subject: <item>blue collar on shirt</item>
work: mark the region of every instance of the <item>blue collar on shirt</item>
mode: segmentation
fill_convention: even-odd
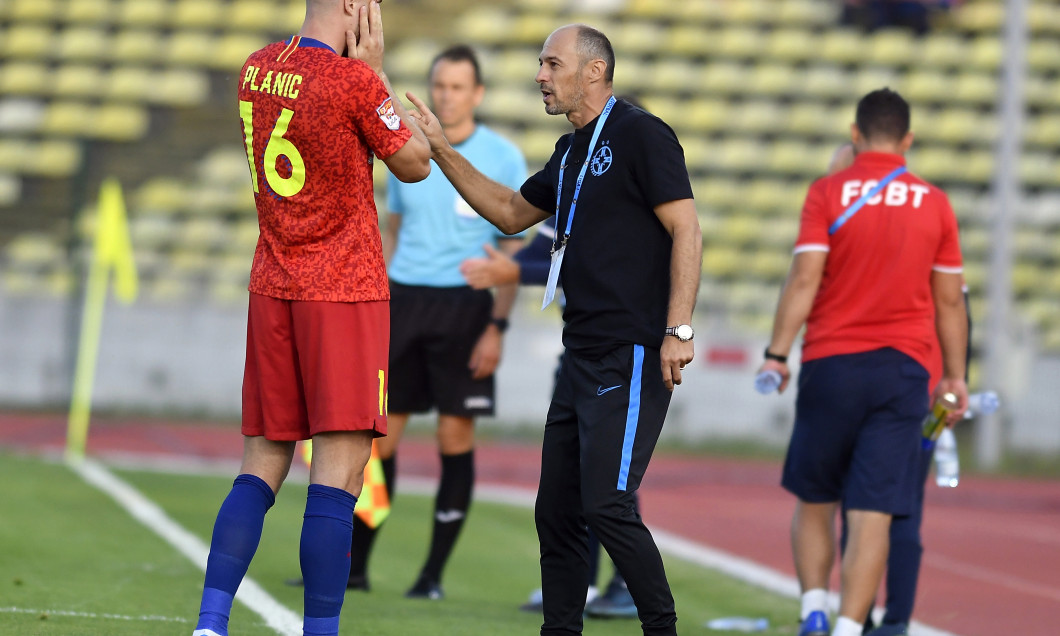
[[[330,46],[318,40],[304,36],[300,38],[299,47],[322,48],[329,50],[337,54],[337,52]],[[285,44],[289,45],[295,36],[291,36],[284,40]]]

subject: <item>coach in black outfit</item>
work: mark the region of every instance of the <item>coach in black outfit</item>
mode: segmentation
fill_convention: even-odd
[[[681,382],[681,368],[693,359],[691,319],[699,284],[701,235],[682,149],[672,129],[656,117],[613,96],[614,52],[604,34],[586,25],[568,25],[553,32],[543,46],[537,78],[547,113],[566,116],[576,130],[560,139],[548,164],[515,191],[484,177],[448,144],[433,114],[416,96],[409,95],[419,111],[416,116],[431,142],[434,160],[473,209],[508,234],[518,232],[554,214],[558,220],[554,260],[566,298],[563,339],[566,349],[545,427],[541,477],[535,516],[540,540],[544,617],[541,635],[580,634],[588,574],[586,524],[591,526],[629,585],[646,635],[676,635],[676,613],[658,549],[632,503],[661,430],[673,387]]]

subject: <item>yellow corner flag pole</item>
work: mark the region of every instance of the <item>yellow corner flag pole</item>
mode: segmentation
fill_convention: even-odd
[[[387,517],[390,513],[390,503],[386,488],[386,481],[378,451],[378,444],[373,441],[371,455],[364,471],[364,480],[362,490],[355,509],[355,514],[370,528],[377,528]],[[311,466],[312,458],[312,440],[306,440],[302,445],[302,457],[307,466]]]
[[[100,341],[110,273],[114,272],[115,296],[126,305],[136,299],[138,291],[138,277],[129,234],[127,218],[121,187],[116,179],[109,178],[102,183],[98,206],[96,228],[85,294],[68,425],[66,456],[68,460],[78,460],[84,457],[86,447],[96,366]]]

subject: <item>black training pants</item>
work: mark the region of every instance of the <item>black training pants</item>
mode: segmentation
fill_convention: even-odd
[[[535,517],[540,542],[544,620],[541,635],[580,635],[589,574],[589,558],[586,541],[587,525],[592,528],[627,583],[646,635],[676,635],[674,603],[657,547],[635,508],[634,498],[661,431],[671,396],[662,381],[659,352],[635,344],[619,347],[599,359],[581,359],[569,351],[563,356],[553,399],[547,416],[542,452],[542,467]]]

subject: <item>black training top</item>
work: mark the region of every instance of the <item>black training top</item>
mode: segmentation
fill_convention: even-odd
[[[620,99],[612,109],[601,133],[583,183],[561,271],[560,282],[566,298],[563,340],[566,349],[586,357],[597,357],[619,345],[636,344],[659,349],[664,336],[669,301],[671,238],[654,212],[655,205],[693,197],[682,149],[673,130],[658,118]],[[521,195],[534,206],[554,213],[560,165],[564,153],[571,147],[565,171],[557,234],[560,241],[565,230],[576,182],[597,122],[595,119],[583,127],[560,138],[546,167],[523,183]]]

